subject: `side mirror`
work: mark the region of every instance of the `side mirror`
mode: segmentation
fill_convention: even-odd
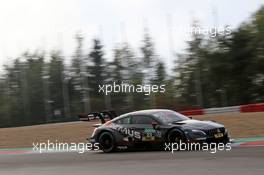
[[[156,122],[152,122],[152,126],[154,130],[155,128],[155,130],[159,128],[158,125],[158,123]]]

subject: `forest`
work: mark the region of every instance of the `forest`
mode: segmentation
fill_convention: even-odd
[[[104,52],[104,44],[98,37],[92,40],[92,49],[87,53],[88,48],[83,47],[83,38],[82,34],[76,34],[76,47],[68,66],[61,50],[54,50],[47,52],[38,51],[30,52],[26,51],[16,58],[12,58],[12,64],[5,65],[0,77],[0,127],[31,125],[45,123],[71,121],[78,120],[78,114],[107,109],[115,110],[119,114],[140,109],[159,108],[166,108],[178,111],[192,109],[228,106],[264,102],[264,6],[254,13],[250,18],[242,23],[228,34],[219,33],[213,37],[203,34],[193,34],[191,40],[187,41],[187,47],[183,53],[174,52],[174,58],[171,62],[174,70],[169,70],[164,61],[158,54],[150,32],[146,31],[138,48],[132,48],[128,42],[120,43],[113,49],[113,59],[107,58]],[[114,83],[120,83],[124,82],[136,85],[150,84],[159,86],[165,85],[165,93],[151,93],[147,96],[142,93],[112,93],[108,95],[99,92],[99,85]],[[199,26],[199,21],[194,21],[192,26]]]

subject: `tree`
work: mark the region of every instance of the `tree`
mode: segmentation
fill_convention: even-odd
[[[11,125],[11,121],[10,117],[8,113],[9,103],[7,96],[8,98],[8,94],[6,85],[7,81],[6,81],[5,77],[1,77],[0,80],[0,127],[3,127],[9,125],[7,124]]]
[[[147,30],[146,30],[144,35],[142,47],[140,48],[142,56],[142,61],[141,59],[142,64],[142,68],[144,72],[145,76],[144,78],[146,83],[149,83],[150,79],[154,78],[150,75],[152,75],[154,70],[153,70],[155,65],[156,57],[154,49],[154,44],[151,37],[148,32]]]
[[[90,105],[89,92],[88,85],[87,81],[88,73],[86,69],[87,61],[86,61],[84,56],[83,55],[83,37],[79,34],[76,35],[77,47],[73,57],[71,69],[70,74],[71,72],[70,87],[69,89],[70,93],[70,103],[71,113],[74,117],[81,113],[86,113],[90,112],[91,108]]]
[[[167,77],[165,69],[165,66],[163,62],[159,60],[155,67],[154,72],[154,76],[151,83],[153,86],[157,86],[159,87],[165,85],[165,87],[162,87],[166,89],[166,87],[168,85],[167,82]],[[165,107],[166,102],[166,90],[165,91],[165,92],[152,92],[151,96],[152,100],[152,106],[155,108],[161,108]]]
[[[133,51],[129,45],[128,43],[120,43],[114,50],[114,60],[110,64],[112,68],[109,73],[110,74],[112,78],[111,82],[115,82],[118,84],[124,83],[128,83],[134,85],[138,83],[142,84],[142,74],[140,69],[139,66],[140,65],[135,56]],[[122,107],[121,111],[126,111],[133,110],[136,106],[140,106],[140,103],[135,104],[135,98],[137,98],[138,94],[128,93],[126,94],[121,92],[119,93],[115,93],[111,95],[112,102],[114,106],[114,108],[120,108],[121,105]]]
[[[106,76],[105,67],[106,63],[105,62],[103,50],[103,46],[100,41],[99,39],[94,39],[92,49],[88,56],[90,66],[89,64],[88,68],[89,78],[88,82],[90,91],[94,93],[91,94],[91,100],[93,103],[92,109],[95,110],[100,110],[104,108],[104,94],[100,94],[99,91],[99,85],[103,85],[104,84],[104,80]]]
[[[181,99],[187,104],[195,105],[193,102],[196,101],[196,105],[196,106],[201,107],[203,106],[203,100],[202,81],[201,72],[203,69],[203,63],[202,65],[204,53],[203,47],[204,41],[203,35],[196,33],[192,34],[192,39],[188,42],[188,46],[185,54],[178,55],[179,59],[176,66],[178,67],[174,68],[179,71],[179,74],[177,75],[178,87],[177,86],[178,91],[181,95]],[[193,27],[194,28],[195,28],[199,27],[198,22],[194,20]]]
[[[162,83],[166,81],[166,75],[165,66],[163,62],[161,61],[159,61],[155,67],[155,76],[153,80],[154,84],[158,84]]]
[[[53,51],[51,54],[51,59],[48,65],[49,84],[50,96],[51,108],[53,113],[53,117],[61,117],[66,115],[64,112],[64,98],[63,98],[65,94],[63,94],[63,81],[64,77],[63,74],[64,68],[63,59],[59,52],[60,51]]]
[[[153,78],[155,64],[156,60],[157,62],[154,48],[154,44],[147,30],[146,29],[144,34],[141,48],[140,48],[142,56],[140,61],[142,66],[141,66],[143,77],[143,81],[142,83],[147,85],[151,85],[151,82]],[[143,96],[142,98],[144,99],[145,103],[144,109],[145,108],[151,106],[154,104],[154,98],[150,96]]]

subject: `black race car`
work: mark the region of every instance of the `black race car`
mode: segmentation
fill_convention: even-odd
[[[141,149],[160,148],[166,143],[177,143],[181,142],[188,143],[229,143],[229,138],[227,130],[223,125],[212,121],[204,121],[194,120],[172,110],[160,109],[152,109],[148,110],[142,110],[124,114],[118,117],[113,116],[111,112],[93,113],[93,116],[98,116],[101,120],[103,124],[97,125],[89,141],[94,144],[99,143],[99,147],[105,152],[110,152],[122,149],[133,149],[137,148]],[[106,116],[109,116],[111,120],[105,122]]]

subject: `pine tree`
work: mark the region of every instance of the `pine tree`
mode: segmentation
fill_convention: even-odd
[[[154,44],[150,35],[146,29],[144,36],[142,43],[143,43],[141,48],[140,48],[142,56],[142,60],[141,60],[143,67],[143,71],[145,75],[144,79],[145,83],[149,83],[149,81],[154,77],[152,77],[156,60],[156,57],[154,49]]]
[[[103,45],[102,45],[100,40],[98,39],[94,39],[92,49],[88,56],[90,66],[89,64],[88,68],[89,76],[88,82],[89,88],[91,92],[90,97],[91,95],[91,100],[93,105],[92,108],[94,110],[102,110],[104,107],[104,101],[105,99],[104,94],[100,93],[99,92],[99,85],[103,85],[105,83],[104,80],[107,75],[106,76],[105,67],[106,65],[104,57],[103,49]]]
[[[51,59],[48,65],[49,83],[49,89],[51,93],[50,94],[50,99],[52,103],[52,109],[53,115],[56,119],[56,117],[60,119],[63,117],[61,116],[65,116],[64,112],[63,89],[63,74],[64,68],[63,59],[59,52],[60,51],[53,51],[51,54]]]
[[[147,85],[151,85],[151,82],[153,78],[155,63],[157,61],[154,49],[154,44],[152,41],[152,39],[149,34],[147,30],[146,29],[143,40],[143,43],[140,49],[141,51],[142,57],[140,61],[142,65],[141,70],[142,68],[143,78],[143,84]],[[154,98],[153,98],[149,96],[145,96],[141,97],[143,98],[145,103],[144,108],[149,107],[151,107],[154,103]]]
[[[71,74],[70,81],[69,80],[70,88],[69,87],[70,95],[70,103],[71,115],[76,116],[80,114],[81,113],[88,113],[90,109],[89,99],[87,97],[88,90],[87,87],[87,78],[86,63],[87,63],[84,56],[83,55],[83,38],[80,33],[76,35],[77,47],[73,57],[70,74]]]

